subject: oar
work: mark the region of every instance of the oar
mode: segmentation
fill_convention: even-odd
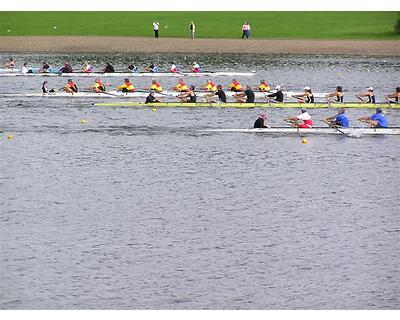
[[[81,91],[82,92],[95,93],[108,95],[117,97],[121,97],[121,95],[114,94],[104,91],[97,92],[92,90],[86,89]]]
[[[340,129],[335,125],[325,120],[320,120],[323,122],[327,124],[331,127],[338,131],[340,133],[346,136],[347,137],[351,137],[351,135],[350,135],[347,133],[346,133]]]
[[[390,108],[392,108],[390,98],[386,97],[384,98],[387,100],[387,104],[388,103]]]
[[[360,101],[365,102],[362,98],[363,97],[361,97],[357,95],[355,95]]]

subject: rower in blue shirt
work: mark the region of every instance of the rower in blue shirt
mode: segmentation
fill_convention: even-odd
[[[370,124],[370,127],[379,128],[387,128],[388,126],[388,122],[386,118],[383,113],[382,109],[381,108],[377,108],[376,111],[376,113],[370,116],[365,116],[360,118],[359,120]]]
[[[325,122],[330,125],[335,126],[346,128],[350,127],[349,126],[349,120],[346,114],[345,115],[345,110],[344,108],[340,108],[337,115],[332,116],[325,119]]]

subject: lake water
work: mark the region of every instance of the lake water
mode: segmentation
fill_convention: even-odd
[[[400,255],[399,181],[399,137],[393,136],[348,138],[341,135],[310,136],[304,145],[299,136],[205,132],[213,128],[249,128],[258,116],[260,109],[147,109],[94,107],[89,100],[67,99],[4,99],[0,100],[0,244],[0,309],[399,309]],[[285,83],[288,89],[302,88],[315,78],[315,91],[329,91],[341,83],[350,94],[371,85],[376,87],[378,97],[390,92],[398,85],[400,66],[398,58],[314,56],[203,56],[187,56],[186,60],[197,60],[207,69],[235,65],[240,71],[259,70],[259,75],[277,83]],[[40,88],[41,79],[0,78],[1,92],[22,92]],[[61,64],[66,57],[59,55],[12,55],[36,66],[44,59]],[[295,109],[267,109],[272,126],[286,125],[281,118],[298,113]],[[107,55],[89,56],[72,55],[67,58],[75,65],[87,58],[101,64],[111,58]],[[118,55],[118,67],[131,60],[147,62],[161,58],[157,55],[140,57]],[[400,110],[387,110],[390,125],[400,125]],[[335,109],[311,111],[315,120],[335,114]],[[357,118],[374,110],[347,110],[354,126]],[[53,85],[63,84],[66,79],[50,78]],[[139,87],[149,80],[137,79]],[[166,66],[173,57],[165,56]],[[194,78],[196,84],[206,80]],[[28,89],[18,86],[22,82]]]

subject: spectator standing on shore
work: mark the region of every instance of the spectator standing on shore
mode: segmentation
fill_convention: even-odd
[[[242,38],[243,40],[245,36],[247,39],[250,38],[251,34],[251,28],[248,22],[245,22],[243,26],[242,27]]]
[[[191,21],[189,27],[191,38],[192,39],[196,38],[195,37],[195,25],[193,21]]]
[[[153,23],[153,27],[154,33],[155,38],[158,38],[159,36],[158,32],[159,28],[159,23],[158,21],[154,21]]]

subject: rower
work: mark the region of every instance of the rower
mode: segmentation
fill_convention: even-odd
[[[377,108],[376,111],[376,113],[370,116],[364,116],[359,119],[359,121],[365,122],[369,124],[371,126],[369,127],[378,128],[387,128],[388,126],[388,122],[386,118],[383,113],[382,109],[381,108]]]
[[[334,126],[346,128],[350,127],[349,126],[349,120],[347,116],[346,114],[345,116],[345,110],[344,108],[340,108],[338,111],[337,115],[336,115],[326,118],[324,122],[328,123],[329,125]]]
[[[172,64],[169,70],[170,72],[174,73],[178,73],[179,71],[179,70],[173,61]]]
[[[45,73],[49,72],[50,66],[48,63],[44,62],[43,61],[42,66],[39,70],[39,73]]]
[[[281,85],[276,85],[275,90],[276,88],[276,92],[274,93],[269,94],[265,97],[267,97],[267,102],[283,102],[284,97],[283,94],[282,90]],[[268,99],[270,98],[275,98],[272,100]]]
[[[73,69],[72,68],[68,62],[65,62],[64,66],[59,70],[59,73],[73,73]]]
[[[159,71],[157,66],[153,63],[152,63],[147,67],[145,68],[145,72],[148,72],[155,73]]]
[[[104,73],[114,73],[115,71],[114,67],[109,63],[108,62],[103,70]]]
[[[195,87],[196,86],[190,85],[189,89],[190,90],[186,92],[182,92],[178,97],[181,101],[183,103],[196,103],[197,98],[195,92],[194,93]]]
[[[153,90],[152,89],[146,99],[145,103],[147,104],[148,103],[157,103],[161,102],[160,100],[155,97],[155,91]]]
[[[269,92],[270,90],[270,86],[264,81],[266,80],[260,80],[260,85],[259,83],[258,90],[261,92]]]
[[[217,85],[217,91],[213,93],[206,95],[205,97],[207,101],[207,102],[212,103],[216,102],[215,101],[213,98],[216,96],[218,96],[218,101],[221,102],[226,103],[226,95],[222,88],[222,85]]]
[[[232,92],[240,92],[244,91],[240,83],[235,79],[233,79],[231,84],[228,86]]]
[[[258,119],[254,122],[254,128],[271,128],[266,122],[267,118],[267,114],[264,112],[260,114]]]
[[[375,101],[374,88],[372,87],[368,87],[366,93],[360,93],[356,95],[355,96],[363,102],[366,103],[370,103],[374,104],[377,102]],[[364,101],[363,97],[368,97],[368,102]]]
[[[197,73],[201,72],[199,64],[197,62],[193,62],[191,70],[192,71],[190,72]]]
[[[189,89],[185,83],[182,78],[180,80],[179,78],[178,84],[171,89],[178,92],[188,92],[189,90]]]
[[[3,66],[6,68],[12,69],[16,67],[16,63],[14,59],[13,58],[9,58],[8,62]]]
[[[218,91],[216,84],[210,79],[208,79],[207,82],[203,88],[206,92],[209,92],[214,93]]]
[[[131,64],[126,68],[130,71],[128,72],[134,73],[138,71],[138,67],[133,64]]]
[[[305,88],[304,86],[304,92],[301,94],[296,95],[292,95],[292,97],[296,98],[300,103],[314,103],[314,96],[312,92],[310,87],[306,86]]]
[[[255,101],[255,95],[252,89],[251,90],[251,86],[247,85],[246,88],[247,89],[243,92],[238,93],[233,96],[236,100],[237,103],[254,103]]]
[[[95,82],[91,88],[88,88],[88,89],[98,93],[105,92],[106,90],[106,86],[98,77],[95,81]]]
[[[152,79],[152,84],[144,89],[147,90],[152,90],[158,93],[163,91],[161,84],[154,79]]]
[[[396,92],[392,94],[386,95],[385,98],[389,103],[400,103],[400,87],[396,87]],[[394,101],[388,100],[390,99],[394,99]]]
[[[337,86],[335,92],[325,95],[325,97],[328,103],[334,102],[339,103],[343,103],[343,95],[342,88],[341,86]],[[328,99],[331,98],[336,98],[336,102],[335,100]]]
[[[81,69],[82,72],[89,73],[93,72],[94,70],[93,66],[90,65],[88,61],[85,61]]]
[[[69,93],[76,93],[78,92],[78,88],[76,84],[71,80],[73,79],[68,79],[68,81],[66,85],[65,85],[63,89],[65,89],[63,90]]]
[[[130,82],[128,78],[125,78],[123,84],[117,87],[117,90],[120,91],[127,93],[130,92],[135,92],[136,90],[132,83]]]
[[[56,91],[53,89],[49,90],[48,87],[48,81],[44,81],[42,85],[42,93],[44,94],[53,93]]]
[[[24,63],[22,68],[21,71],[23,74],[32,73],[32,69],[29,68],[27,63]]]
[[[310,115],[307,111],[306,108],[301,108],[301,113],[298,115],[294,117],[285,118],[286,121],[291,122],[291,126],[297,128],[312,128],[313,123]],[[299,120],[303,121],[303,122],[299,124],[298,121]]]

